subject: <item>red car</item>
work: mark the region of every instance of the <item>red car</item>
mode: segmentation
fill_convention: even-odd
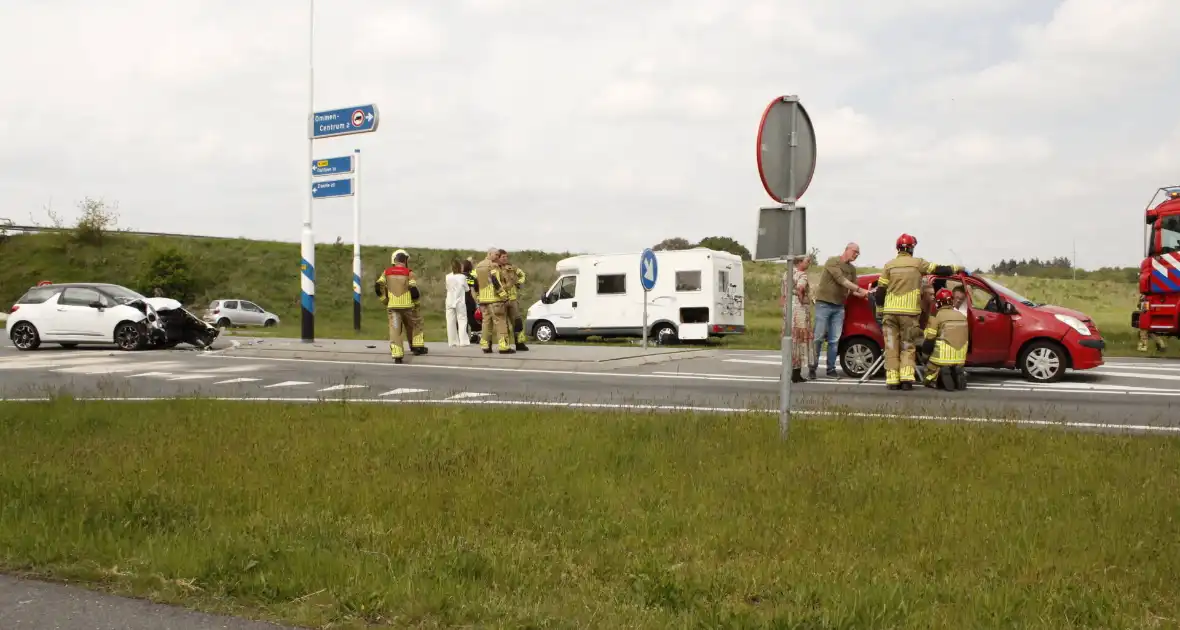
[[[977,276],[928,277],[936,289],[966,285],[968,297],[966,304],[970,334],[967,366],[1018,369],[1027,380],[1040,383],[1055,382],[1061,379],[1067,369],[1084,370],[1103,366],[1104,339],[1091,318],[1080,312],[1056,306],[1035,303],[994,281]],[[883,337],[870,298],[850,296],[845,303],[845,317],[839,347],[840,362],[844,373],[855,378],[862,377],[882,353]],[[864,288],[874,288],[879,274],[859,276],[858,285]],[[879,376],[884,370],[883,364],[873,376]]]

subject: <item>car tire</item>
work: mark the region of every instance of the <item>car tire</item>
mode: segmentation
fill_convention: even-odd
[[[676,332],[673,326],[665,323],[666,324],[660,324],[653,328],[651,335],[651,339],[653,339],[656,345],[670,345],[676,343],[678,340]]]
[[[21,351],[27,351],[36,350],[41,344],[39,333],[34,325],[26,321],[15,324],[12,328],[10,334],[10,339],[15,347]]]
[[[544,343],[554,341],[557,337],[555,328],[551,322],[543,320],[535,324],[531,335],[539,342]]]
[[[267,319],[264,323],[264,327],[268,327],[267,328],[276,326],[277,322],[273,319]]]
[[[222,318],[216,322],[216,328],[230,328],[232,325],[231,321],[227,318]]]
[[[849,377],[857,379],[861,378],[882,354],[882,349],[874,340],[864,337],[853,337],[845,342],[839,350],[839,359],[842,371]],[[873,377],[879,376],[884,370],[883,364],[874,372]]]
[[[122,322],[115,328],[114,337],[114,341],[121,351],[137,351],[143,349],[147,344],[147,336],[140,325],[130,322]]]
[[[1061,380],[1068,368],[1069,358],[1067,353],[1061,345],[1053,341],[1042,339],[1027,344],[1021,351],[1016,365],[1026,380],[1038,383],[1052,383]]]

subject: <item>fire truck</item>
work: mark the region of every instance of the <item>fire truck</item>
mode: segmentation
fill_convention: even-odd
[[[1141,262],[1139,276],[1140,310],[1132,314],[1132,327],[1149,331],[1159,336],[1180,336],[1180,186],[1158,188],[1145,210],[1145,259]],[[1163,199],[1156,205],[1162,193]]]

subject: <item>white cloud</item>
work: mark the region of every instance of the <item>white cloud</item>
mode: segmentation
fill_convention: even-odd
[[[757,118],[773,96],[799,93],[816,126],[819,167],[807,196],[812,244],[832,253],[850,239],[861,241],[865,265],[884,262],[898,233],[918,233],[925,255],[985,266],[1002,257],[1066,255],[1076,238],[1084,264],[1137,264],[1142,228],[1137,216],[1153,189],[1180,180],[1180,130],[1173,111],[1180,94],[1180,42],[1171,33],[1172,4],[1163,0],[899,0],[887,2],[782,0],[603,1],[576,5],[535,0],[467,0],[440,3],[316,0],[314,101],[319,109],[377,102],[383,119],[378,133],[315,142],[317,157],[364,150],[367,241],[426,246],[482,247],[489,238],[472,231],[477,213],[496,213],[507,221],[494,238],[506,247],[614,251],[640,248],[670,236],[730,235],[753,247],[758,207],[768,202],[754,167]],[[306,187],[307,3],[284,0],[177,2],[137,0],[101,7],[78,0],[43,0],[6,7],[0,26],[0,54],[7,60],[5,89],[0,95],[0,193],[6,201],[0,216],[23,219],[51,199],[60,209],[87,195],[117,199],[126,222],[139,228],[295,239]],[[324,242],[349,234],[348,201],[316,202],[316,232]]]

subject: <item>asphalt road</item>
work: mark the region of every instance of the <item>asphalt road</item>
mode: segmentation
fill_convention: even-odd
[[[458,363],[393,365],[379,348],[370,362],[328,358],[263,358],[229,350],[202,352],[184,349],[129,353],[104,348],[71,350],[49,347],[29,354],[0,346],[0,398],[35,399],[63,391],[82,397],[129,398],[196,396],[236,399],[307,401],[342,398],[395,403],[427,401],[442,404],[559,405],[604,409],[657,409],[775,411],[779,407],[778,353],[763,351],[718,351],[706,357],[594,372],[557,369],[504,369]],[[832,380],[821,375],[815,382],[793,385],[792,409],[803,415],[826,413],[834,409],[869,415],[949,417],[985,421],[1066,422],[1081,427],[1117,427],[1180,433],[1175,404],[1180,403],[1180,361],[1111,358],[1106,366],[1096,370],[1069,373],[1059,384],[1031,384],[1012,371],[973,370],[968,391],[950,393],[918,388],[909,392],[890,392],[879,378],[863,384],[847,378]]]

